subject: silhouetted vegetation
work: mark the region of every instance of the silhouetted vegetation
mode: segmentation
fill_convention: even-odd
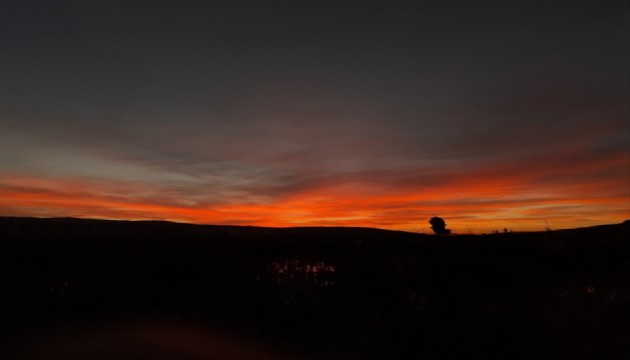
[[[360,228],[304,228],[274,229],[250,227],[204,226],[157,222],[126,222],[66,219],[0,218],[0,296],[1,336],[5,349],[28,349],[49,334],[103,324],[148,321],[170,324],[191,324],[262,341],[310,357],[332,359],[624,359],[630,357],[630,240],[630,223],[562,231],[527,233],[501,233],[489,236],[464,235],[444,237]]]
[[[446,224],[443,218],[442,218],[435,216],[428,221],[432,225],[431,228],[437,235],[448,235],[452,232],[448,229],[446,229]]]

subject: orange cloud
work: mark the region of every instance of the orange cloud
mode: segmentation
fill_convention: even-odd
[[[128,182],[105,182],[89,179],[39,178],[0,174],[0,213],[5,215],[90,217],[118,219],[160,219],[189,222],[221,224],[244,224],[266,226],[364,226],[415,231],[428,231],[427,219],[435,213],[445,217],[449,226],[457,232],[483,232],[506,227],[515,230],[542,230],[546,220],[555,228],[577,227],[605,223],[615,223],[630,218],[630,158],[626,152],[600,159],[574,160],[567,156],[541,159],[537,158],[524,159],[520,162],[438,173],[428,185],[423,185],[426,174],[419,170],[346,174],[304,187],[262,203],[230,203],[229,199],[205,206],[183,205],[181,201],[161,195],[164,189],[156,185]]]

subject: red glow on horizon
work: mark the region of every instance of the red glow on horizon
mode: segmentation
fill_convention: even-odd
[[[609,223],[618,223],[630,218],[630,197],[626,174],[592,182],[555,181],[537,185],[545,176],[545,166],[532,167],[527,171],[513,171],[508,168],[478,170],[455,177],[442,184],[420,187],[410,181],[397,183],[395,187],[361,182],[359,178],[345,183],[305,189],[264,203],[232,204],[225,202],[204,207],[181,204],[155,195],[149,199],[133,195],[147,189],[147,185],[130,183],[115,184],[63,179],[42,179],[4,174],[0,177],[0,214],[9,216],[72,217],[138,220],[155,219],[195,223],[267,226],[274,227],[299,226],[354,226],[429,232],[427,220],[435,213],[444,218],[455,233],[478,233],[507,228],[517,231],[543,230],[547,221],[555,228],[568,228]],[[579,168],[568,166],[561,171],[568,174],[625,166],[630,162],[626,155],[611,159],[584,164]],[[155,194],[159,194],[159,189],[153,189]]]

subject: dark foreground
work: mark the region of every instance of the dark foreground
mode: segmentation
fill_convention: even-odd
[[[189,225],[160,222],[120,222],[91,220],[0,218],[0,342],[3,358],[34,359],[603,359],[630,359],[630,223],[564,231],[436,238],[432,236],[367,229],[338,229],[322,228],[278,229]]]

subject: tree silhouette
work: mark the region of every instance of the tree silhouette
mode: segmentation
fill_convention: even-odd
[[[434,232],[438,235],[447,235],[451,233],[451,229],[446,229],[446,224],[443,218],[442,218],[435,216],[429,220],[429,222],[432,226],[431,227]]]

